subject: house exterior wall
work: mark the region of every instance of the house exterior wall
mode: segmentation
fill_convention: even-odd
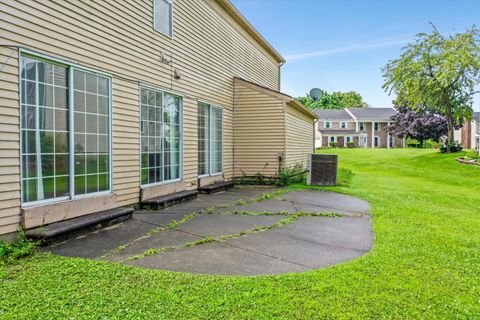
[[[183,177],[176,190],[196,189],[197,180],[197,111],[198,101],[205,101],[223,108],[223,153],[224,175],[226,179],[233,178],[233,77],[238,76],[274,90],[279,90],[279,62],[238,25],[232,17],[213,0],[174,0],[173,37],[169,38],[153,29],[153,6],[150,0],[134,1],[46,1],[38,2],[26,0],[10,1],[0,0],[2,11],[0,18],[0,43],[9,45],[13,47],[0,47],[0,63],[4,66],[0,80],[0,213],[0,235],[18,230],[21,213],[20,193],[19,120],[19,52],[14,46],[21,47],[112,75],[112,172],[113,176],[112,199],[101,201],[81,214],[86,214],[108,208],[134,204],[140,200],[140,170],[139,85],[146,85],[183,96]],[[43,206],[30,212],[52,222],[66,217],[53,213],[51,206]],[[150,192],[151,196],[167,192],[172,186],[155,187],[155,192]],[[180,80],[173,77],[174,69],[181,74]]]
[[[258,173],[265,175],[274,175],[278,172],[280,164],[278,158],[278,153],[285,153],[285,135],[286,121],[284,109],[286,104],[282,96],[278,95],[272,94],[266,90],[260,90],[256,87],[250,84],[240,80],[235,80],[235,123],[234,134],[235,156],[234,160],[235,176],[252,176]],[[310,130],[310,140],[314,139]]]
[[[365,135],[367,138],[367,147],[370,148],[373,146],[373,137],[379,137],[379,148],[388,148],[388,133],[386,129],[388,125],[388,122],[378,121],[378,130],[374,130],[372,135],[372,128],[374,129],[374,122],[370,121],[364,121],[360,120],[356,122],[352,121],[347,122],[347,128],[341,128],[340,123],[343,121],[332,121],[332,129],[325,129],[323,123],[327,120],[319,119],[319,123],[316,134],[317,147],[329,147],[329,136],[335,136],[339,148],[346,147],[346,143],[345,142],[347,137],[351,137],[355,147],[360,147],[360,135]],[[402,139],[394,136],[392,138],[392,145],[389,147],[403,147]],[[355,130],[355,133],[341,133],[340,130]],[[357,123],[364,122],[364,130],[360,130],[360,124],[357,129]],[[335,133],[329,134],[330,130]]]
[[[359,138],[360,137],[357,136],[353,137],[353,141],[354,145],[355,148],[359,147]]]
[[[320,120],[315,126],[314,134],[315,138],[315,149],[320,148],[324,145],[322,141],[322,135],[319,130],[320,122]]]
[[[367,135],[367,146],[368,148],[372,148],[373,146],[373,140],[372,129],[373,123],[369,122],[365,122],[364,126],[366,135]]]
[[[473,147],[472,131],[472,122],[466,122],[460,130],[460,136],[462,148],[467,149],[469,149]]]
[[[387,124],[388,123],[383,122],[379,122],[378,125],[379,130],[376,130],[374,134],[380,138],[380,142],[379,147],[382,148],[387,148],[388,146],[388,134],[386,130]]]
[[[286,115],[286,156],[285,167],[291,167],[297,164],[307,165],[308,154],[313,153],[314,145],[312,132],[314,129],[314,123],[313,119],[288,104],[286,106],[287,110]]]
[[[454,140],[461,144],[462,148],[467,149],[478,149],[479,147],[480,127],[480,123],[475,120],[465,123],[462,128],[458,129],[454,131]]]
[[[329,129],[356,129],[356,124],[354,121],[348,120],[350,121],[344,120],[346,121],[332,120],[320,120],[318,123],[318,129],[322,130],[326,129],[324,125],[326,121],[327,122],[331,122],[332,127]],[[342,122],[346,122],[346,128],[341,128],[341,124]]]

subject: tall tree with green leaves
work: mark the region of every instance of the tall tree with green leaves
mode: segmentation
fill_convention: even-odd
[[[334,92],[331,94],[324,90],[322,90],[323,92],[321,97],[317,100],[312,99],[310,96],[302,97],[297,98],[297,100],[310,109],[338,109],[349,108],[364,107],[368,107],[367,103],[363,101],[363,97],[359,93],[354,91],[344,92]]]
[[[446,117],[448,128],[448,144],[452,144],[454,140],[454,128],[464,120],[470,121],[473,112],[472,108],[474,95],[479,92],[474,89],[480,82],[480,31],[474,26],[463,33],[456,33],[448,35],[442,35],[432,23],[433,32],[429,34],[421,33],[417,35],[414,42],[406,46],[398,59],[390,61],[383,69],[384,83],[383,88],[388,92],[397,94],[409,109],[420,111],[431,111]]]

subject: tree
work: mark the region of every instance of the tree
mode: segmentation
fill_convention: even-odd
[[[310,96],[302,97],[298,97],[297,100],[308,108],[311,109],[338,109],[349,108],[364,107],[368,107],[368,104],[363,101],[363,97],[358,93],[354,91],[344,92],[334,92],[331,94],[324,90],[322,90],[322,96],[317,101],[313,100]]]
[[[424,141],[431,139],[431,140],[439,142],[444,137],[448,134],[448,127],[446,117],[435,114],[431,111],[415,111],[405,107],[396,107],[397,113],[391,117],[392,123],[387,127],[387,131],[401,138],[405,138],[406,137],[415,139],[419,141],[422,148],[424,145]]]
[[[401,96],[408,108],[418,111],[431,111],[437,114],[444,115],[447,122],[448,144],[453,144],[454,136],[454,128],[464,120],[470,121],[473,112],[472,107],[475,88],[480,82],[480,32],[475,26],[463,33],[456,33],[452,35],[443,36],[432,23],[433,30],[431,34],[420,33],[416,37],[415,41],[404,48],[400,58],[390,61],[383,70],[384,82],[383,88],[390,93],[395,93]]]

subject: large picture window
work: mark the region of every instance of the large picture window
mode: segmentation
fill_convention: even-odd
[[[78,70],[72,66],[28,55],[21,55],[21,83],[20,90],[21,112],[21,153],[22,203],[35,203],[41,201],[51,201],[68,199],[78,195],[110,190],[110,132],[109,128],[110,78]]]
[[[141,165],[142,185],[151,185],[180,179],[181,169],[181,113],[182,101],[180,97],[165,93],[161,91],[145,88],[141,88]]]
[[[199,176],[220,174],[223,170],[223,112],[222,108],[216,107],[208,104],[200,103],[198,106],[198,174]]]

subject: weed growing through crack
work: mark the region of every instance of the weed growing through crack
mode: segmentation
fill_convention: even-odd
[[[214,242],[223,242],[230,239],[233,239],[248,235],[273,229],[279,228],[283,226],[294,222],[301,217],[341,217],[342,215],[332,212],[298,212],[293,214],[289,214],[286,212],[287,217],[281,219],[273,224],[265,226],[255,226],[251,229],[247,230],[243,230],[234,234],[225,235],[218,237],[207,236],[195,241],[187,242],[181,245],[168,247],[148,249],[141,254],[126,259],[127,261],[139,259],[155,254],[164,253],[170,251],[204,244]],[[245,211],[239,214],[252,215],[259,215],[259,212],[251,212]],[[266,212],[262,212],[261,215],[273,215],[270,213]]]

